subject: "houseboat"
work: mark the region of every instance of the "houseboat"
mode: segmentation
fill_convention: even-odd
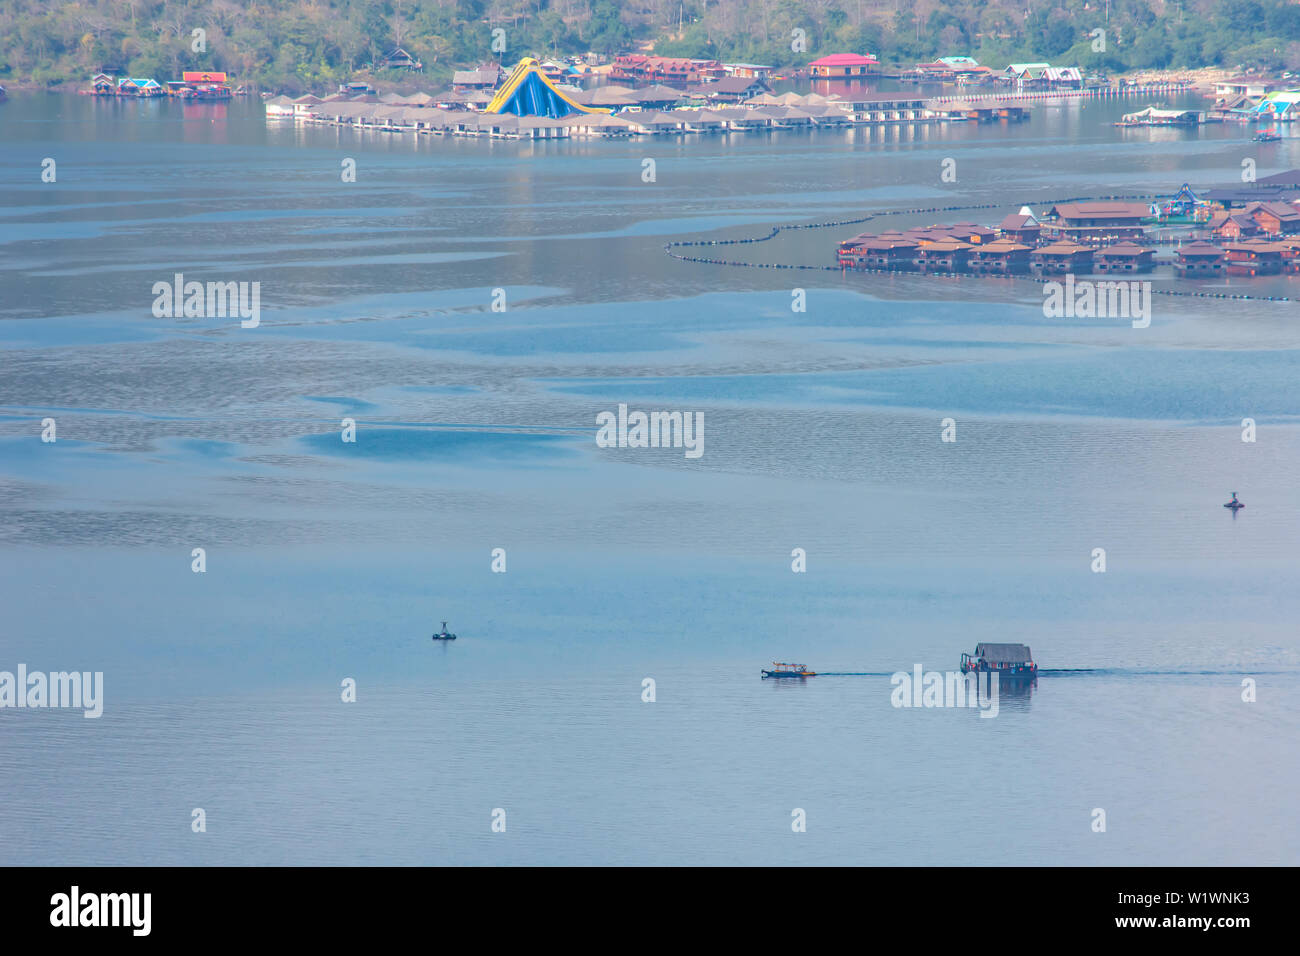
[[[781,662],[773,662],[773,670],[762,670],[762,678],[792,678],[803,679],[809,677],[816,676],[815,672],[809,671],[806,665]]]
[[[1126,127],[1141,126],[1197,126],[1206,123],[1206,115],[1204,111],[1190,110],[1158,109],[1152,105],[1141,111],[1124,115],[1121,120],[1113,125]]]
[[[442,621],[442,631],[432,635],[432,640],[439,641],[452,641],[457,639],[457,635],[453,633],[448,632],[447,627],[447,621]]]
[[[969,673],[996,672],[1001,679],[1013,678],[1028,679],[1036,678],[1037,666],[1027,645],[1019,644],[980,643],[973,654],[961,653],[960,669],[963,674]]]

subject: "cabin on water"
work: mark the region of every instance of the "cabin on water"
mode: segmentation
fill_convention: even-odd
[[[962,673],[996,672],[1002,677],[1036,677],[1037,667],[1028,646],[1022,644],[978,643],[974,654],[962,653],[960,667]]]

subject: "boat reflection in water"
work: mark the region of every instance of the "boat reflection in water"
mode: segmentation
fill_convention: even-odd
[[[1028,702],[1036,685],[1038,670],[1028,646],[1021,644],[1007,644],[979,643],[974,654],[962,653],[960,667],[962,674],[976,674],[977,693],[984,693],[985,682],[977,677],[985,673],[998,675],[998,682],[995,691],[1000,702],[1015,701]]]

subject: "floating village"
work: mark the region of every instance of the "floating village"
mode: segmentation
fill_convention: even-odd
[[[510,69],[496,62],[454,72],[449,90],[379,93],[363,80],[346,83],[331,95],[263,96],[266,121],[326,125],[361,131],[521,139],[751,133],[761,131],[963,122],[1016,123],[1044,100],[1188,94],[1189,84],[1112,82],[1046,63],[1014,63],[999,72],[960,55],[888,73],[872,55],[843,53],[820,57],[791,77],[780,77],[768,66],[633,53],[600,64],[582,57],[543,61],[526,56]],[[835,261],[842,270],[909,271],[945,275],[1035,276],[1145,273],[1167,264],[1178,277],[1262,276],[1300,273],[1300,170],[1197,193],[1187,184],[1166,197],[1113,197],[1064,201],[1032,209],[1026,206],[995,223],[957,222],[858,234],[838,242]],[[1153,105],[1124,115],[1118,126],[1185,127],[1217,122],[1252,124],[1259,144],[1281,139],[1280,129],[1300,117],[1300,89],[1292,78],[1229,77],[1200,92],[1214,99],[1206,109],[1168,109]],[[95,75],[87,96],[221,100],[246,94],[222,72],[186,72],[178,82]],[[940,86],[940,95],[869,89],[877,79]],[[418,75],[424,65],[400,48],[384,57],[383,67]],[[793,78],[808,81],[812,91],[775,93],[771,82]]]
[[[1255,183],[1209,189],[1199,195],[1186,183],[1170,198],[1151,201],[1112,199],[1065,201],[1047,206],[1039,215],[1026,205],[993,226],[964,222],[858,234],[837,243],[837,262],[842,269],[960,274],[1057,276],[1095,273],[1129,275],[1149,273],[1162,263],[1170,265],[1176,276],[1190,278],[1300,274],[1300,169],[1261,178]]]
[[[228,100],[235,96],[245,96],[249,92],[243,87],[230,87],[226,72],[182,71],[182,80],[163,83],[151,78],[114,77],[106,73],[99,73],[92,77],[90,88],[80,91],[82,95],[101,97],[123,97],[141,99],[169,96],[185,99],[208,100]]]
[[[1047,100],[1172,95],[1191,91],[1188,82],[1114,82],[1043,62],[1013,63],[997,71],[964,56],[949,56],[905,70],[888,70],[871,54],[839,53],[822,57],[783,77],[766,65],[630,53],[602,62],[594,56],[541,61],[526,56],[512,68],[494,62],[454,73],[448,90],[379,93],[366,81],[347,82],[331,95],[264,96],[267,121],[294,121],[392,133],[403,132],[516,139],[730,133],[868,125],[964,122],[1014,122],[1026,119],[1032,106]],[[1125,115],[1118,126],[1190,126],[1216,122],[1269,124],[1257,137],[1264,142],[1282,138],[1275,128],[1300,116],[1300,83],[1240,76],[1226,79],[1205,92],[1215,99],[1206,109],[1166,109],[1154,104]],[[83,94],[102,97],[228,99],[248,91],[231,86],[226,73],[185,71],[178,82],[98,73]],[[424,65],[400,48],[388,52],[379,65],[388,74],[420,75]],[[881,79],[900,87],[924,84],[942,89],[939,95],[924,95],[919,90],[867,91]],[[782,79],[808,83],[811,93],[775,93],[771,84]]]

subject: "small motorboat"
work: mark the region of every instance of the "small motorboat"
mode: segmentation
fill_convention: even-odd
[[[1235,492],[1232,492],[1232,500],[1224,504],[1224,507],[1231,509],[1234,513],[1238,510],[1245,507],[1244,503],[1239,501]]]
[[[453,633],[448,632],[447,627],[447,622],[443,621],[441,632],[433,634],[431,639],[437,641],[453,641],[457,639],[457,635]]]
[[[762,670],[762,679],[775,678],[796,678],[801,679],[816,676],[816,673],[807,669],[806,665],[781,662],[773,662],[773,670]]]
[[[1275,129],[1267,129],[1259,132],[1252,138],[1252,142],[1263,143],[1268,143],[1279,142],[1282,138],[1279,132]]]

